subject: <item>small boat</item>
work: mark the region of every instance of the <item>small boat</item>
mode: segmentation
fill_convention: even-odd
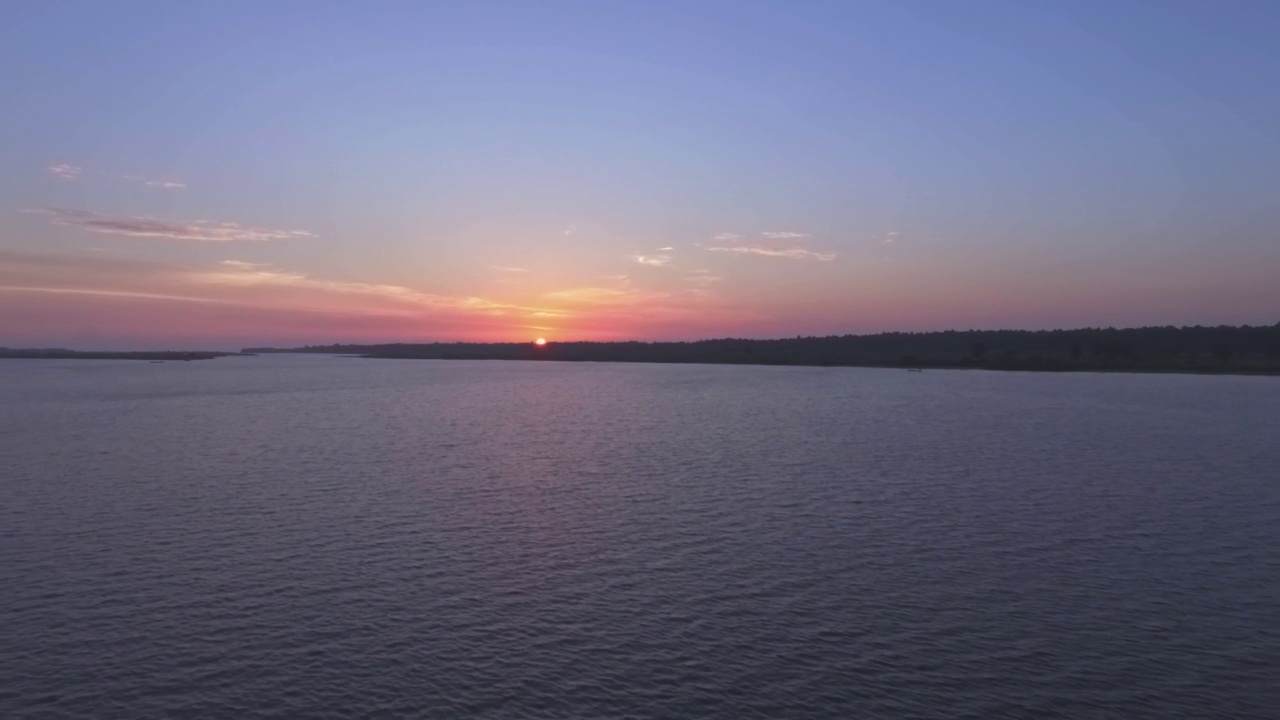
[[[923,368],[907,368],[908,373],[909,372],[923,372]]]
[[[152,361],[148,361],[153,364],[157,364],[165,362],[166,361],[160,360],[150,360]]]

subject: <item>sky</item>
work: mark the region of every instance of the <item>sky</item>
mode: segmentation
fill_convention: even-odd
[[[1276,323],[1280,308],[1280,3],[1267,1],[943,2],[684,0],[677,2],[500,2],[74,1],[9,0],[0,33],[0,346],[93,349],[234,348],[348,342],[517,341],[764,337],[953,329]]]

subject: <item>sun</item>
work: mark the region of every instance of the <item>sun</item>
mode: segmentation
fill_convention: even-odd
[[[547,341],[545,338],[539,337],[534,342],[535,345],[540,347],[546,345]]]

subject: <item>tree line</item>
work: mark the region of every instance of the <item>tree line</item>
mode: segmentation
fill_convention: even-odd
[[[243,352],[300,352],[349,354],[380,358],[545,360],[913,367],[962,367],[1033,370],[1112,370],[1222,372],[1280,372],[1280,323],[1267,326],[1219,326],[1115,328],[1085,328],[1065,330],[957,330],[934,332],[893,332],[864,335],[799,336],[782,339],[725,338],[683,342],[552,342],[540,347],[529,343],[439,343],[358,345],[350,344],[314,345],[285,350],[249,347]]]

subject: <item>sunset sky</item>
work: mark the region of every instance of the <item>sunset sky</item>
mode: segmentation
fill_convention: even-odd
[[[757,337],[967,328],[1276,323],[1280,308],[1280,2],[855,2],[697,2],[58,2],[6,2],[0,29],[0,347],[219,348],[330,342]]]

